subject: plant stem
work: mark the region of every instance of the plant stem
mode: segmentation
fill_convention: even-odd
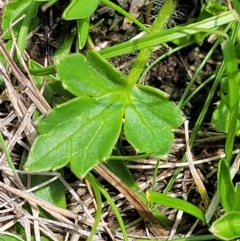
[[[231,38],[225,39],[227,40],[223,43],[222,48],[224,58],[226,65],[226,71],[228,79],[229,97],[229,109],[230,113],[229,117],[228,130],[226,142],[225,147],[226,156],[226,160],[230,163],[232,159],[232,152],[234,144],[236,129],[238,116],[239,94],[239,76],[238,63],[236,54],[234,46],[234,44],[237,34],[239,30],[239,24],[236,24],[233,28],[233,30]]]
[[[130,85],[134,85],[139,79],[151,55],[154,49],[154,47],[150,47],[148,48],[142,49],[138,55],[134,64],[127,78],[130,84]],[[151,33],[155,33],[159,31],[164,29],[170,18],[175,8],[175,5],[174,0],[167,0],[163,5],[161,10],[158,15],[151,28]]]
[[[144,154],[143,154],[132,156],[111,156],[110,155],[109,160],[123,160],[127,161],[126,160],[130,161],[134,160],[138,160],[142,158],[146,158],[150,156],[150,154],[148,153]]]

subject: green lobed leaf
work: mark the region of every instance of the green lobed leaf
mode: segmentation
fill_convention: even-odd
[[[198,42],[203,41],[208,35],[208,33],[204,32],[198,32],[193,36],[189,36],[183,37],[185,38],[178,40],[176,40],[173,42],[177,44],[178,42],[182,44],[184,43],[184,39],[186,41],[192,39],[190,38],[194,37],[195,41]],[[213,16],[208,10],[207,12],[205,7],[204,6],[201,10],[201,11],[198,17],[197,16],[197,21],[196,20],[194,21],[193,19],[193,23],[198,22],[209,18]]]
[[[167,154],[173,141],[173,134],[171,129],[177,127],[182,124],[183,120],[180,109],[167,99],[167,95],[162,92],[151,87],[145,87],[141,85],[133,86],[128,83],[124,75],[113,67],[95,51],[89,51],[86,57],[80,54],[70,55],[58,61],[57,66],[58,75],[66,89],[79,97],[64,104],[58,106],[50,112],[48,116],[40,120],[38,128],[40,135],[36,140],[32,148],[25,168],[30,171],[38,171],[55,170],[69,164],[73,172],[79,177],[85,176],[87,172],[100,162],[106,160],[109,156],[119,136],[121,130],[123,119],[125,119],[124,129],[127,139],[133,146],[138,151],[149,153],[158,156],[163,156]]]
[[[141,90],[136,87],[133,87],[129,96],[125,112],[124,132],[128,140],[136,150],[138,152],[145,152],[159,157],[163,157],[167,155],[169,151],[173,141],[173,136],[172,129],[177,127],[182,124],[183,118],[179,109],[171,102],[165,99],[161,99],[156,97],[152,95],[147,94]]]
[[[100,1],[101,0],[72,0],[71,2],[64,11],[63,14],[63,18],[66,20],[70,20],[84,18],[88,17],[94,12],[98,5]]]
[[[45,118],[40,122],[38,130],[42,135],[38,136],[32,147],[25,169],[29,171],[39,171],[56,170],[69,164],[72,171],[79,177],[83,177],[90,170],[101,161],[105,161],[109,156],[119,136],[122,124],[123,106],[121,101],[122,93],[114,93],[99,98],[85,97],[79,97],[57,107]]]
[[[215,221],[210,228],[210,232],[212,232],[215,236],[221,240],[233,240],[236,238],[240,238],[240,212],[237,212],[233,211],[227,213]]]
[[[225,159],[221,159],[219,164],[218,171],[218,177],[217,188],[221,203],[226,212],[232,211],[234,198],[235,192],[233,184],[231,178],[230,172],[230,168],[228,163]]]

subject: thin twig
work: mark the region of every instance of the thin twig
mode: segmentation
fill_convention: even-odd
[[[94,221],[93,219],[89,219],[82,217],[81,217],[77,214],[71,212],[71,211],[61,208],[57,207],[50,203],[37,197],[32,194],[28,193],[25,193],[25,192],[9,186],[5,184],[2,182],[0,182],[0,187],[22,198],[30,202],[32,202],[40,206],[41,206],[41,208],[48,210],[48,209],[53,211],[57,213],[61,213],[64,216],[90,225],[94,223]],[[106,227],[106,224],[100,222],[99,225],[103,227]]]

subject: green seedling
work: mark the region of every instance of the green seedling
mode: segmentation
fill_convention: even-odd
[[[29,155],[29,158],[25,166],[27,170],[32,171],[56,170],[68,164],[77,177],[83,177],[96,165],[100,162],[105,161],[109,158],[113,148],[116,143],[122,129],[127,139],[132,145],[138,153],[146,153],[153,156],[162,157],[166,156],[171,146],[173,139],[173,134],[171,129],[177,127],[182,124],[183,118],[180,111],[173,103],[168,101],[167,95],[160,91],[148,86],[130,84],[125,77],[119,71],[115,69],[95,51],[89,51],[86,56],[80,55],[71,55],[64,58],[57,63],[57,72],[65,88],[78,97],[70,101],[59,106],[49,113],[47,117],[43,117],[39,123],[38,128],[40,135],[36,140]],[[67,71],[71,68],[71,72]]]

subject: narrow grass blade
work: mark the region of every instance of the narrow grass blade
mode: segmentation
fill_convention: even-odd
[[[101,194],[97,184],[96,181],[95,177],[90,173],[88,173],[86,177],[86,178],[89,182],[90,183],[92,188],[94,192],[97,207],[96,208],[95,217],[95,221],[92,227],[92,229],[88,238],[87,237],[87,241],[91,241],[92,240],[95,233],[97,231],[98,225],[100,221],[102,213],[102,203]]]
[[[160,204],[166,206],[180,210],[181,210],[189,214],[194,216],[204,222],[206,222],[205,220],[204,213],[201,209],[194,205],[186,201],[180,199],[167,196],[163,194],[151,191],[150,191],[148,192],[147,193],[147,198],[149,202]]]
[[[20,181],[20,179],[14,165],[9,153],[6,146],[1,132],[0,133],[0,145],[2,149],[3,153],[4,153],[9,166],[12,170],[15,177],[17,177]]]
[[[167,196],[161,193],[159,193],[150,191],[148,192],[147,193],[147,200],[150,202],[159,204],[173,208],[184,211],[185,212],[190,214],[204,222],[206,222],[205,220],[204,213],[201,209],[194,205],[190,203],[180,199]]]
[[[111,207],[116,217],[116,218],[118,221],[120,228],[121,228],[124,240],[128,241],[128,238],[126,230],[126,225],[124,223],[120,213],[119,212],[117,207],[112,198],[109,194],[99,182],[96,178],[95,180],[96,184],[97,185],[99,190],[106,199]]]
[[[193,30],[193,26],[195,28],[209,29],[213,29],[231,22],[234,20],[233,16],[228,12],[212,17],[196,23],[190,24],[186,27],[177,27],[159,32],[133,41],[130,41],[116,45],[100,51],[100,54],[105,58],[111,58],[136,51],[141,49],[146,48],[173,41],[180,38],[185,37],[189,35],[192,35],[199,32],[199,30]]]

